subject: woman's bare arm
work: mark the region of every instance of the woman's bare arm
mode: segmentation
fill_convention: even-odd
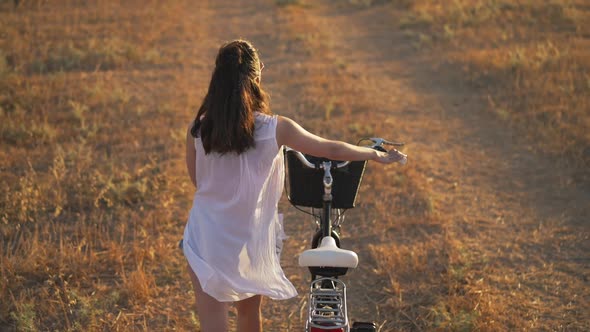
[[[403,155],[394,149],[388,152],[382,152],[366,147],[361,147],[340,141],[330,140],[323,138],[308,132],[294,121],[285,117],[279,116],[277,127],[277,145],[286,145],[294,149],[313,156],[329,158],[335,160],[348,160],[352,161],[361,160],[373,160],[382,163],[392,163],[402,159]]]
[[[196,179],[196,167],[195,163],[196,159],[196,152],[195,148],[194,139],[190,132],[192,127],[192,122],[191,125],[188,127],[186,139],[186,163],[188,174],[192,182],[195,187],[197,186]]]

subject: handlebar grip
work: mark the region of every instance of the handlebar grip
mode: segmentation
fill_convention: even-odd
[[[402,159],[398,161],[401,165],[405,165],[407,162],[407,155],[404,154]]]
[[[403,154],[402,154],[403,156],[404,157],[397,162],[401,164],[401,165],[405,165],[407,162],[407,155]],[[381,146],[374,146],[372,148],[378,151],[384,152],[388,152],[388,150],[387,150]]]

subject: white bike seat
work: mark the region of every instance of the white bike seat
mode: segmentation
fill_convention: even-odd
[[[338,248],[333,237],[327,236],[322,239],[320,244],[317,248],[304,251],[299,257],[299,265],[303,267],[338,267],[355,268],[358,264],[358,257],[355,252]]]

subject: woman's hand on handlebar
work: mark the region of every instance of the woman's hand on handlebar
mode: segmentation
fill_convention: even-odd
[[[407,160],[407,155],[406,155],[395,149],[392,149],[387,152],[376,150],[377,154],[377,156],[372,160],[385,164],[390,164],[395,162],[399,162],[401,165],[406,164]]]

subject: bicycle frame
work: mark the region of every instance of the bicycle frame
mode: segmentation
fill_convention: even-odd
[[[346,284],[337,278],[346,274],[349,267],[356,267],[358,260],[356,253],[340,249],[339,233],[334,232],[332,225],[332,211],[334,207],[332,191],[334,180],[331,170],[347,166],[350,162],[339,162],[323,159],[320,163],[312,164],[301,152],[286,148],[285,154],[291,150],[304,166],[311,169],[323,170],[323,190],[321,212],[319,216],[319,229],[312,242],[312,249],[304,252],[300,257],[300,265],[309,267],[311,275],[311,282],[309,291],[308,312],[305,332],[324,332],[328,331],[337,332],[372,332],[376,331],[375,323],[367,323],[355,322],[351,328],[348,321],[346,291]],[[383,151],[382,144],[402,146],[403,143],[390,142],[380,138],[369,138],[374,143],[373,148]],[[337,264],[323,256],[319,259],[314,260],[309,257],[319,258],[319,251],[328,247],[327,252],[340,259]],[[301,206],[317,207],[317,197],[308,204]],[[363,165],[357,184],[359,184],[364,169]],[[305,264],[302,264],[302,257],[307,253]],[[351,206],[354,207],[356,192]],[[314,214],[317,223],[318,216]],[[290,198],[291,204],[296,205]],[[405,165],[405,160],[401,163]],[[323,241],[327,241],[327,246]],[[309,252],[314,252],[312,256]]]
[[[310,267],[312,278],[310,288],[308,308],[308,318],[306,322],[306,331],[312,332],[319,331],[349,331],[346,296],[346,287],[345,283],[338,279],[337,276],[346,274],[347,270],[327,273],[326,267],[322,268],[316,269]],[[321,167],[324,171],[323,183],[324,188],[322,212],[320,216],[320,228],[321,234],[320,239],[332,235],[331,206],[332,208],[332,190],[333,178],[331,173],[332,161],[323,161]],[[327,275],[336,274],[336,276],[325,276]],[[331,271],[335,268],[327,267]],[[321,278],[315,279],[318,274]]]
[[[309,290],[308,313],[306,323],[306,332],[325,331],[350,332],[348,321],[346,298],[346,284],[337,278],[346,274],[348,268],[344,267],[316,266],[309,266],[311,277],[311,282]],[[332,168],[341,168],[346,166],[351,162],[343,162],[337,163],[330,160],[324,160],[319,165],[310,163],[301,153],[292,150],[298,155],[298,159],[309,168],[323,170],[322,185],[323,183],[322,208],[319,217],[319,232],[314,237],[311,249],[317,248],[321,241],[328,237],[334,237],[335,247],[339,247],[339,238],[332,228],[332,187],[334,180],[331,172]]]

